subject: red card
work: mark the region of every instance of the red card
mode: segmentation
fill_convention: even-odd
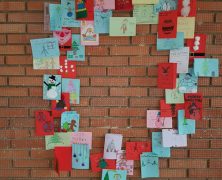
[[[71,50],[72,46],[72,34],[71,29],[67,28],[62,28],[62,31],[53,31],[53,37],[57,38],[59,42],[59,46],[60,50]]]
[[[207,38],[205,34],[195,34],[194,39],[188,39],[186,42],[187,46],[190,47],[190,53],[194,53],[195,56],[203,56],[205,55],[206,47],[206,40]]]
[[[61,171],[71,171],[72,169],[72,147],[55,147],[54,152],[54,160],[55,170],[59,173]]]
[[[196,15],[196,7],[197,5],[196,0],[179,0],[178,3],[178,16],[187,17],[195,17]]]
[[[106,159],[103,159],[103,153],[99,153],[95,154],[91,154],[90,156],[91,168],[93,172],[101,172],[103,168],[104,169],[116,169],[116,161],[114,160],[108,159],[110,160]]]
[[[166,101],[164,100],[160,100],[160,112],[161,110],[160,116],[163,117],[177,117],[178,111],[179,110],[183,110],[184,108],[184,104],[166,104]]]
[[[185,94],[185,118],[189,119],[198,120],[202,120],[202,112],[203,108],[202,99],[202,93],[189,93]]]
[[[115,10],[120,10],[131,11],[133,9],[132,0],[115,0]]]
[[[94,0],[77,0],[75,1],[76,15],[76,19],[79,20],[94,20]]]
[[[159,63],[158,66],[158,75],[157,84],[158,88],[165,89],[175,89],[176,87],[177,68],[177,63]]]
[[[159,16],[158,33],[158,38],[176,38],[177,34],[177,10],[173,10],[171,11],[167,11],[159,12]]]
[[[142,154],[144,152],[151,152],[151,143],[149,142],[126,142],[126,159],[129,160],[139,160],[140,158],[140,154]]]
[[[54,133],[54,122],[52,117],[51,116],[49,111],[42,110],[40,111],[35,111],[35,117],[36,131],[36,135],[38,136],[53,135]]]
[[[65,56],[60,56],[60,69],[58,70],[58,74],[62,76],[62,78],[72,78],[72,79],[76,77],[76,62],[74,61],[67,60]]]
[[[51,102],[52,112],[52,116],[55,117],[61,117],[61,114],[66,111],[70,111],[70,94],[68,93],[62,93],[61,96],[61,100],[52,100]]]

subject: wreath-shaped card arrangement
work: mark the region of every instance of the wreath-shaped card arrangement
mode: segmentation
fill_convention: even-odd
[[[202,121],[203,101],[203,95],[197,91],[198,87],[198,77],[219,77],[218,69],[219,69],[218,59],[212,58],[205,58],[206,40],[206,35],[202,34],[195,34],[196,0],[98,0],[61,0],[61,4],[44,3],[44,31],[53,31],[53,36],[49,38],[31,40],[33,56],[33,69],[58,69],[58,74],[45,74],[43,78],[43,99],[51,101],[52,107],[51,111],[40,110],[35,112],[36,122],[36,135],[41,136],[45,136],[46,150],[50,149],[54,149],[54,167],[57,172],[64,171],[70,171],[73,169],[90,169],[94,172],[102,172],[102,180],[125,180],[127,176],[133,175],[134,164],[134,160],[140,160],[141,164],[141,178],[159,177],[159,158],[170,157],[170,148],[175,147],[187,147],[187,134],[195,134],[195,121]],[[136,36],[136,24],[158,24],[157,47],[159,51],[166,50],[170,50],[169,63],[158,63],[158,72],[157,87],[165,90],[165,99],[160,100],[160,109],[156,110],[147,110],[147,128],[153,128],[161,130],[160,132],[152,132],[152,142],[126,142],[126,149],[122,150],[122,142],[123,136],[120,134],[105,134],[104,153],[90,153],[92,146],[92,132],[82,132],[79,126],[81,119],[77,111],[71,111],[70,105],[80,104],[80,80],[76,78],[76,61],[85,61],[85,46],[94,46],[99,45],[99,34],[108,34],[111,36]],[[112,10],[121,11],[133,11],[133,17],[112,17]],[[54,118],[61,118],[60,128],[54,133]],[[74,27],[80,27],[80,34],[72,34],[70,29]],[[177,129],[173,129],[173,118],[177,118]],[[67,56],[60,55],[60,52],[67,53]]]

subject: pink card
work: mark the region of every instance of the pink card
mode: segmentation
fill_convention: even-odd
[[[115,0],[95,0],[94,3],[94,8],[97,10],[102,10],[115,9]]]
[[[59,46],[60,50],[65,50],[63,51],[69,50],[71,49],[72,43],[72,34],[71,29],[67,28],[62,28],[62,30],[60,31],[53,31],[53,37],[57,38],[59,42]]]
[[[147,128],[158,128],[162,129],[163,128],[172,128],[172,117],[161,117],[160,114],[160,110],[147,110]]]
[[[133,175],[134,165],[134,160],[126,160],[126,154],[125,150],[121,150],[117,152],[116,168],[118,170],[127,170],[127,174],[129,175]]]
[[[90,149],[92,149],[92,132],[73,132],[72,135],[71,140],[71,144],[88,144]]]

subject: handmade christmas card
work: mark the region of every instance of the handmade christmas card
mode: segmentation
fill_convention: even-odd
[[[115,170],[103,169],[102,172],[102,180],[126,180],[127,178],[127,171],[125,170]]]
[[[148,4],[156,4],[160,1],[158,0],[132,0],[132,4],[135,4],[133,5],[138,4],[143,4],[141,5]]]
[[[160,116],[163,117],[176,117],[178,113],[178,110],[186,108],[184,106],[184,104],[166,104],[166,103],[165,99],[161,99],[163,100],[160,100]]]
[[[75,2],[75,6],[76,18],[78,20],[82,20],[80,21],[87,20],[94,20],[94,0],[76,0]]]
[[[61,76],[59,75],[44,75],[43,78],[43,99],[48,100],[60,100],[61,98]]]
[[[62,5],[60,4],[49,4],[49,8],[50,22],[50,30],[53,31],[58,31],[62,30]]]
[[[53,31],[53,37],[58,39],[59,43],[59,47],[61,51],[66,51],[71,49],[72,43],[72,36],[71,29],[67,28],[62,28],[62,30],[60,31]]]
[[[178,17],[177,22],[177,32],[183,32],[184,34],[184,38],[187,39],[192,39],[194,38],[195,24],[195,17]]]
[[[74,132],[72,135],[71,139],[71,143],[74,144],[87,144],[90,150],[91,148],[92,150],[92,132]]]
[[[133,175],[134,165],[134,161],[132,160],[127,160],[126,158],[126,154],[125,150],[121,150],[117,152],[116,167],[117,170],[127,170],[127,175]]]
[[[183,110],[179,110],[178,113],[178,133],[183,135],[186,134],[195,134],[195,124],[196,124],[195,120],[190,119],[186,119],[185,116],[185,111]]]
[[[89,161],[90,151],[88,145],[89,144],[72,144],[72,168],[75,169],[89,169]]]
[[[172,128],[172,117],[161,117],[160,114],[160,110],[147,110],[147,128],[156,128],[160,129],[165,128]]]
[[[187,145],[187,135],[180,135],[178,132],[178,130],[172,129],[163,129],[162,132],[162,143],[163,147],[186,147]]]
[[[156,12],[158,13],[164,11],[178,10],[177,9],[178,4],[178,0],[158,0],[160,1],[156,4],[155,5],[154,7]]]
[[[62,78],[76,78],[76,70],[77,72],[76,66],[76,62],[74,61],[67,60],[66,56],[60,56],[60,69],[58,70],[58,74],[61,75]]]
[[[133,9],[132,0],[115,0],[115,10],[119,10],[124,11],[122,10],[127,11],[131,11]]]
[[[206,41],[207,37],[206,34],[195,34],[193,39],[188,39],[186,42],[187,46],[190,47],[190,53],[193,53],[190,55],[195,56],[203,56],[205,55],[206,47]]]
[[[196,11],[197,1],[195,0],[178,0],[178,16],[187,17],[195,17],[196,15]]]
[[[78,114],[74,111],[66,111],[62,113],[61,116],[61,131],[64,132],[78,132],[79,128],[79,122],[80,118],[79,114]]]
[[[110,17],[112,17],[112,10],[95,10],[94,15],[94,23],[95,33],[104,34],[109,33]]]

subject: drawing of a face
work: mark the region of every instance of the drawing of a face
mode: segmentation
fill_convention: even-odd
[[[162,29],[165,35],[166,34],[171,34],[174,29],[174,25],[172,20],[170,19],[168,19],[163,22],[164,23]]]
[[[54,33],[54,37],[58,38],[60,46],[61,45],[62,46],[66,44],[71,38],[71,30],[65,28],[61,31],[55,31]]]

